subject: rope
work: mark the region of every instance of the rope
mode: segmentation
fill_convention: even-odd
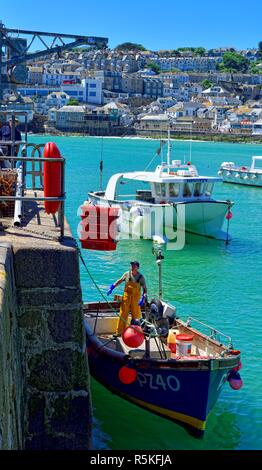
[[[98,285],[87,266],[84,259],[80,248],[78,244],[76,243],[79,256],[82,263],[85,268],[86,271],[97,290],[108,305],[110,308],[114,313],[117,316],[127,325],[131,328],[135,329],[135,327],[134,325],[130,325],[128,324],[128,320],[126,320],[123,318],[121,316],[108,300]],[[144,336],[148,336],[148,334],[144,332]],[[149,323],[148,321],[147,323],[151,325],[150,321]]]
[[[120,317],[119,313],[116,310],[108,300],[98,285],[91,273],[86,264],[82,254],[81,251],[81,250],[77,243],[77,250],[81,261],[86,271],[94,285],[101,296],[109,306],[114,313],[119,317]]]
[[[227,246],[229,243],[229,233],[230,219],[229,214],[231,209],[231,205],[228,201],[228,205],[227,216],[228,214],[227,223],[227,235],[225,243]]]

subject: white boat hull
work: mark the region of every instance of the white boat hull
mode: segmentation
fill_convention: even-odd
[[[251,172],[238,169],[224,169],[220,169],[222,180],[223,178],[223,182],[235,184],[239,184],[249,186],[262,187],[262,173]]]
[[[142,204],[128,205],[122,202],[110,201],[110,206],[121,208],[121,213],[119,221],[120,239],[131,238],[137,239],[139,238],[150,239],[158,238],[172,241],[176,236],[175,231],[180,230],[207,237],[222,240],[226,240],[229,236],[222,229],[229,206],[227,201],[220,201],[209,200],[205,201],[194,201],[180,202],[173,205],[169,204],[162,205],[158,204]],[[103,198],[95,198],[91,197],[91,203],[98,203],[104,206],[108,206],[108,202]]]

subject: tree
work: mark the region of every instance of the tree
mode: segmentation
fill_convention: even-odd
[[[220,70],[222,71],[237,72],[247,72],[247,71],[249,67],[249,60],[240,54],[233,52],[225,52],[223,56],[223,60],[220,66]]]
[[[262,60],[262,42],[261,40],[258,44],[259,56]]]
[[[205,55],[206,51],[207,50],[203,47],[197,47],[197,49],[196,47],[194,51],[195,55],[197,55],[201,56]]]
[[[116,47],[116,50],[131,51],[145,51],[146,49],[143,45],[135,43],[130,42],[126,42],[121,44]]]
[[[73,98],[70,98],[69,103],[68,101],[67,106],[79,106],[80,104],[78,100]]]
[[[202,85],[203,90],[205,90],[211,87],[213,84],[210,80],[206,79],[201,82],[201,87]]]
[[[180,57],[181,55],[179,51],[180,50],[173,50],[172,52],[172,56],[175,57]]]
[[[192,51],[193,52],[195,48],[193,47],[181,47],[177,49],[177,51],[182,52],[188,51]]]
[[[160,66],[155,63],[151,62],[149,63],[148,63],[146,67],[150,69],[157,74],[159,74],[161,70]]]

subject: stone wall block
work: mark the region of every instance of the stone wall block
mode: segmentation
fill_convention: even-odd
[[[39,287],[34,289],[22,288],[17,289],[17,299],[20,306],[25,306],[29,305],[32,307],[50,306],[51,305],[55,307],[64,306],[68,304],[81,304],[82,298],[81,289],[78,287],[73,287],[63,288],[55,287],[51,288],[45,287],[46,288]]]
[[[28,403],[28,429],[29,433],[43,433],[45,428],[45,409],[46,403],[44,395],[37,394],[35,393],[29,398]]]
[[[83,435],[87,437],[89,433],[90,411],[89,402],[90,399],[88,394],[84,395],[72,397],[73,396],[61,396],[55,399],[53,403],[53,407],[54,411],[52,416],[50,420],[51,427],[53,431],[59,432],[63,432],[63,429],[66,429],[68,433]]]
[[[84,333],[81,309],[77,310],[67,308],[69,309],[54,310],[56,309],[47,309],[46,313],[47,315],[47,319],[49,332],[53,340],[58,343],[73,341],[81,348],[83,344],[84,338]]]
[[[77,252],[74,248],[68,247],[61,250],[59,244],[57,248],[50,249],[31,246],[31,248],[25,247],[14,248],[15,260],[15,273],[16,285],[18,288],[55,287],[59,287],[64,288],[77,285],[79,281],[79,275],[78,256]],[[35,266],[35,276],[32,275],[32,267]]]
[[[82,353],[69,349],[63,349],[59,350],[51,350],[43,351],[43,353],[34,355],[29,361],[29,366],[30,374],[27,382],[33,387],[41,391],[54,391],[58,392],[74,390],[88,390],[88,376],[87,359]]]
[[[40,451],[49,450],[86,450],[90,444],[86,435],[77,436],[73,434],[69,435],[54,435],[45,433],[41,435],[37,435],[27,440],[26,445],[26,450],[42,450]]]

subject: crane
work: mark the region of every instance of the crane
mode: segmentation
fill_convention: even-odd
[[[66,34],[54,32],[33,31],[8,28],[0,21],[0,102],[3,98],[3,91],[8,83],[16,84],[17,83],[25,83],[27,75],[26,62],[28,62],[55,53],[59,53],[66,50],[85,45],[92,47],[102,48],[106,48],[108,44],[108,38],[92,36],[87,36],[71,34]],[[36,40],[42,43],[44,49],[36,52],[28,52]],[[21,38],[21,36],[31,36],[29,43],[26,38]],[[46,37],[51,38],[51,44],[48,44]],[[14,33],[18,36],[16,38],[12,37]],[[4,47],[5,52],[2,51]]]

